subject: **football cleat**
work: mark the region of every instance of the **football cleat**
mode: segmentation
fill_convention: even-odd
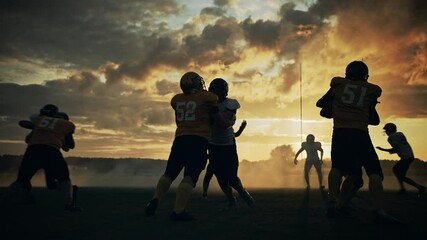
[[[158,199],[154,198],[155,199],[150,200],[146,207],[145,212],[146,216],[150,216],[155,214],[156,211],[158,206],[158,201],[159,203]]]
[[[251,195],[245,190],[240,193],[239,193],[242,199],[246,202],[249,207],[254,208],[255,206],[255,201]]]

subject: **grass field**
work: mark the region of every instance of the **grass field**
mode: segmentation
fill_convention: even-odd
[[[364,239],[425,239],[427,231],[427,198],[418,198],[415,191],[402,196],[395,195],[391,192],[385,193],[385,204],[390,213],[402,220],[406,224],[396,225],[374,223],[369,208],[367,192],[363,191],[351,202],[355,210],[351,218],[328,219],[325,215],[325,205],[326,193],[316,189],[309,191],[301,189],[249,189],[256,201],[256,208],[250,209],[242,200],[234,210],[225,210],[226,202],[221,192],[211,192],[208,199],[203,199],[199,190],[194,191],[187,209],[199,220],[192,222],[171,222],[169,218],[175,198],[174,188],[169,192],[161,203],[155,216],[149,217],[144,216],[145,203],[151,198],[153,189],[113,188],[100,188],[82,187],[79,192],[78,204],[85,210],[80,213],[62,212],[62,199],[60,193],[42,188],[34,188],[34,194],[38,203],[29,206],[5,205],[0,207],[1,230],[0,239],[79,239],[168,239],[214,239],[218,240],[237,239],[328,239]],[[0,193],[4,192],[4,188],[0,188]]]

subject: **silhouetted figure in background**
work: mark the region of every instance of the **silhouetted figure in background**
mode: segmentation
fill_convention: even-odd
[[[388,137],[388,141],[393,148],[386,149],[378,146],[376,148],[382,151],[385,151],[391,154],[397,153],[400,159],[393,167],[393,172],[398,180],[400,189],[398,194],[404,194],[406,191],[404,186],[404,182],[418,189],[420,197],[426,192],[426,187],[419,184],[414,181],[406,176],[408,170],[410,166],[414,160],[414,154],[412,149],[405,136],[402,132],[397,132],[397,126],[393,123],[387,123],[383,128]]]
[[[311,134],[309,134],[306,138],[306,142],[301,143],[301,147],[297,152],[294,159],[294,163],[296,166],[298,162],[297,158],[301,152],[306,151],[307,156],[306,161],[304,167],[304,176],[306,183],[307,187],[305,188],[310,189],[309,173],[311,169],[312,166],[314,166],[316,170],[318,176],[319,186],[320,189],[324,189],[323,182],[323,177],[321,169],[321,166],[323,162],[323,155],[324,151],[323,150],[320,142],[315,142],[315,136]],[[320,158],[319,160],[318,151],[320,151]]]

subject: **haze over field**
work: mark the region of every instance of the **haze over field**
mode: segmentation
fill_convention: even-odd
[[[252,161],[268,159],[271,150],[278,146],[290,144],[295,152],[307,134],[312,133],[324,145],[325,157],[329,157],[332,122],[320,117],[314,102],[328,89],[332,76],[342,76],[346,65],[352,60],[364,60],[370,68],[370,81],[381,86],[383,90],[378,110],[383,123],[369,129],[375,145],[389,147],[381,127],[387,122],[394,122],[406,135],[418,158],[427,160],[427,151],[423,139],[426,134],[427,93],[427,1],[417,0],[352,1],[346,0],[217,0],[208,1],[190,0],[63,1],[47,0],[42,1],[4,0],[0,4],[0,154],[23,154],[25,147],[23,140],[28,131],[18,127],[17,122],[37,112],[45,103],[53,103],[69,114],[77,129],[75,135],[77,147],[65,156],[98,157],[126,157],[167,159],[175,129],[173,112],[169,105],[170,98],[180,91],[178,82],[182,74],[191,70],[200,73],[208,84],[214,77],[223,77],[230,82],[230,97],[239,99],[242,107],[238,112],[238,125],[244,119],[248,121],[247,130],[237,139],[240,158]],[[397,159],[396,155],[380,152],[380,159]],[[300,129],[300,97],[302,97],[302,133]],[[302,80],[302,96],[300,96],[300,75]]]

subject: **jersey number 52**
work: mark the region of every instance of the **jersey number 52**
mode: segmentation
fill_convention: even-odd
[[[197,105],[195,101],[189,101],[187,102],[177,102],[176,109],[176,117],[177,121],[192,121],[196,120],[196,113],[195,115]]]

